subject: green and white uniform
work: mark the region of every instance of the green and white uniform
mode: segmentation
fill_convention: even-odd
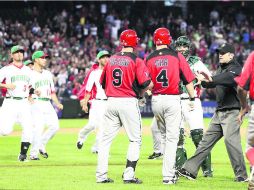
[[[0,81],[3,81],[3,79],[6,79],[6,84],[14,84],[16,87],[12,90],[8,88],[7,93],[2,105],[1,109],[0,118],[0,135],[6,135],[10,134],[13,130],[13,126],[17,121],[21,124],[22,128],[22,133],[21,142],[27,142],[31,143],[32,139],[32,118],[30,108],[30,104],[27,98],[29,95],[29,89],[31,82],[30,75],[31,77],[31,71],[29,67],[23,65],[20,67],[15,66],[13,63],[9,65],[4,67],[0,71]]]
[[[189,126],[191,131],[192,130],[198,129],[202,129],[204,128],[203,119],[203,112],[201,104],[200,97],[201,86],[197,84],[197,80],[194,80],[195,96],[195,100],[194,104],[195,108],[193,111],[189,111],[189,96],[187,92],[186,88],[182,83],[181,86],[182,92],[181,96],[182,104],[182,108],[183,112],[184,120]],[[199,57],[195,56],[191,56],[187,58],[188,63],[190,64],[190,68],[192,69],[193,73],[201,73],[201,72],[205,73],[209,76],[211,76],[211,74],[207,68],[202,62]],[[184,125],[184,123],[183,122],[182,125],[182,129]]]
[[[204,125],[203,120],[203,114],[202,105],[200,99],[201,85],[197,84],[198,80],[194,80],[195,96],[194,106],[194,110],[190,111],[189,104],[189,96],[187,92],[185,85],[181,85],[182,92],[181,97],[182,110],[183,118],[181,125],[181,132],[178,144],[176,165],[177,169],[180,169],[183,165],[186,160],[187,160],[187,156],[186,152],[184,148],[184,128],[185,122],[190,128],[190,132],[192,140],[196,147],[197,148],[200,141],[202,140],[203,134]],[[211,76],[211,74],[207,68],[202,62],[199,57],[195,56],[191,56],[187,57],[188,64],[189,63],[193,73],[204,73],[209,76]],[[202,165],[202,169],[204,173],[204,175],[208,175],[212,172],[211,169],[211,156],[209,153],[209,155]]]
[[[30,153],[30,158],[37,158],[40,150],[46,153],[45,147],[49,140],[55,135],[59,128],[59,123],[57,114],[51,103],[51,93],[55,93],[55,89],[53,79],[53,75],[47,70],[42,70],[42,72],[38,72],[34,70],[32,72],[32,87],[35,89],[40,91],[40,96],[34,95],[34,104],[31,105],[32,115],[33,119],[33,123],[35,127],[33,133],[33,138],[32,145]],[[44,130],[45,125],[48,127],[47,130]]]

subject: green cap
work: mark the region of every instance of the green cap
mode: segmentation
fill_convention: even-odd
[[[33,53],[32,58],[33,62],[36,58],[48,58],[49,57],[48,54],[47,54],[42,51],[37,51]]]
[[[24,47],[19,45],[15,45],[17,46],[13,46],[11,49],[11,54],[13,54],[17,52],[18,51],[23,51],[24,53]]]
[[[110,56],[110,53],[108,51],[104,50],[103,50],[99,52],[96,57],[97,59],[97,60],[104,56]]]
[[[26,66],[30,64],[34,64],[33,63],[31,60],[27,60],[24,62],[24,66],[25,64]]]

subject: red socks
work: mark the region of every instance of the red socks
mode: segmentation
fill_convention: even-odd
[[[251,166],[254,166],[254,147],[250,148],[246,151],[246,156],[249,161]]]

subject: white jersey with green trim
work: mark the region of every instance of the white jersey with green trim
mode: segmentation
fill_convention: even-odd
[[[187,60],[193,73],[204,73],[209,76],[213,76],[212,75],[208,69],[204,64],[199,57],[195,56],[190,56]],[[196,97],[200,98],[201,85],[196,85],[197,81],[198,80],[194,80],[193,84],[194,84],[195,91],[194,92]],[[182,98],[188,98],[189,96],[188,94],[185,86],[182,86],[182,91],[183,93],[181,95]]]
[[[10,64],[0,69],[0,82],[2,82],[5,78],[6,80],[6,84],[13,84],[15,85],[15,89],[11,90],[12,89],[7,89],[7,92],[6,97],[17,97],[24,98],[29,96],[29,89],[31,85],[31,72],[30,68],[24,65],[18,67],[13,64]]]
[[[39,90],[40,91],[40,95],[39,98],[46,98],[51,99],[51,94],[54,93],[55,93],[55,89],[53,80],[53,76],[51,72],[47,70],[42,70],[42,72],[40,72],[33,70],[32,73],[32,86],[35,90]],[[36,95],[33,97],[37,97]]]

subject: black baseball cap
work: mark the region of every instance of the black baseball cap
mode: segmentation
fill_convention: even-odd
[[[226,43],[222,44],[218,49],[216,49],[217,52],[222,54],[229,53],[235,54],[235,49],[233,45],[228,43]]]

